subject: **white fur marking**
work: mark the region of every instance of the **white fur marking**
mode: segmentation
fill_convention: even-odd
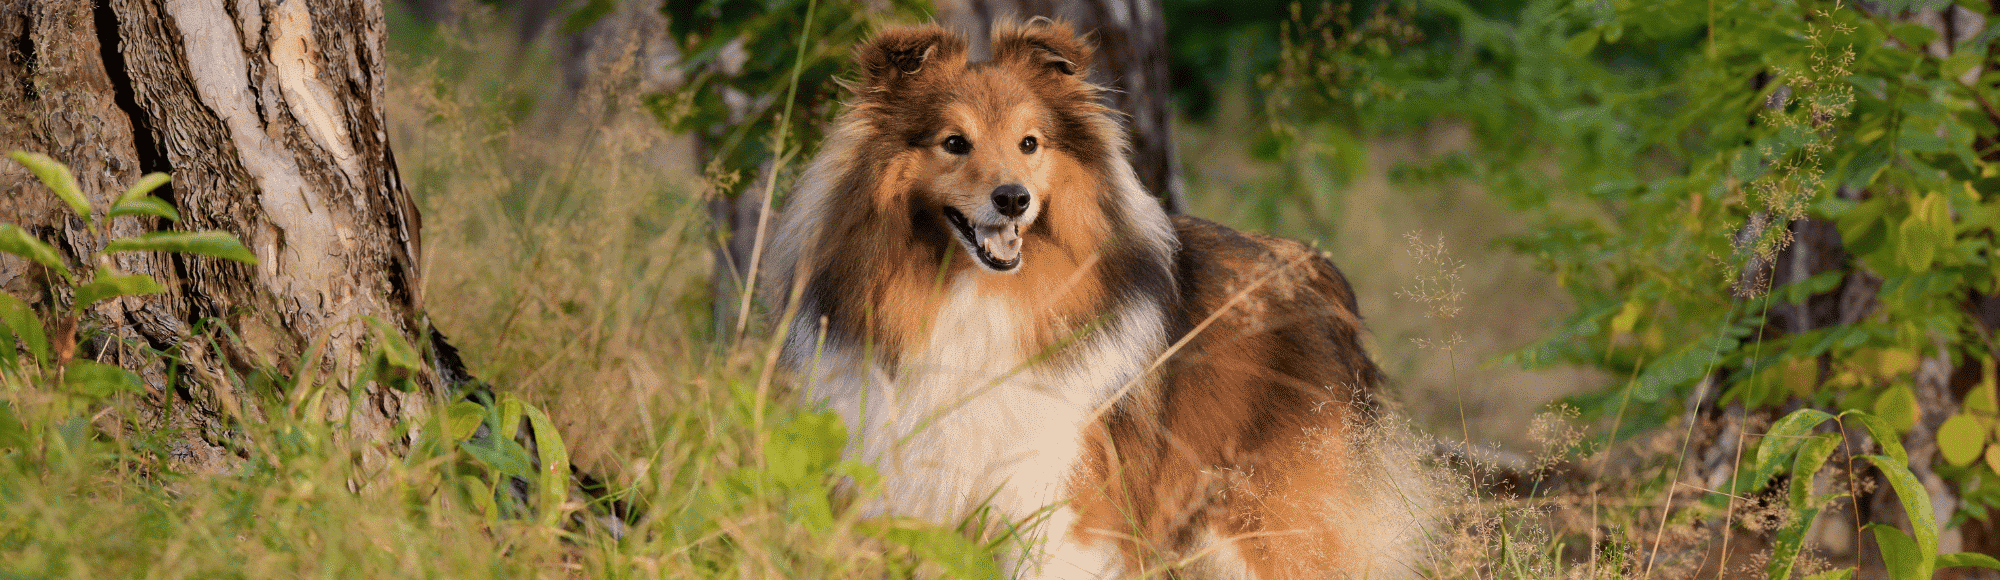
[[[1062,499],[1063,487],[1082,457],[1081,433],[1096,406],[1146,364],[1147,357],[1161,349],[1163,314],[1152,304],[1127,308],[1114,328],[1072,346],[1078,359],[1063,366],[1032,359],[1039,353],[1022,351],[1029,315],[1000,297],[980,292],[981,271],[965,271],[949,282],[928,342],[906,353],[895,376],[852,351],[826,352],[809,374],[818,379],[808,393],[850,422],[849,451],[878,467],[886,485],[881,503],[867,508],[871,515],[913,516],[941,523],[957,522],[990,496],[990,505],[1017,525]],[[1119,568],[1118,554],[1110,545],[1078,546],[1069,535],[1076,515],[1068,507],[1055,510],[1038,529],[1040,548],[1030,550],[1022,569],[1035,578],[1091,578]],[[815,336],[814,324],[803,315],[794,323],[793,336]]]

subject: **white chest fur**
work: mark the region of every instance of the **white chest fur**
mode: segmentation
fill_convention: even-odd
[[[849,451],[879,468],[886,488],[882,503],[870,510],[952,524],[985,501],[1011,520],[1020,523],[1061,498],[1062,487],[1081,457],[1080,432],[1101,404],[1141,370],[1162,347],[1161,314],[1153,305],[1128,306],[1108,328],[1073,344],[1065,364],[1046,363],[1022,347],[1032,314],[1001,298],[979,292],[978,273],[967,273],[951,281],[927,342],[903,354],[894,373],[861,358],[861,352],[826,352],[809,376],[818,379],[808,388],[812,398],[844,416],[850,428]]]

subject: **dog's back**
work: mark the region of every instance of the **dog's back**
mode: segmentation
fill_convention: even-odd
[[[1179,292],[1172,336],[1185,338],[1168,360],[1157,388],[1128,394],[1092,435],[1087,473],[1097,486],[1077,485],[1079,529],[1098,531],[1099,541],[1120,542],[1129,572],[1187,562],[1184,578],[1255,578],[1400,577],[1419,528],[1389,480],[1368,436],[1380,409],[1381,374],[1364,350],[1353,292],[1339,270],[1302,243],[1238,231],[1196,218],[1175,217],[1180,248],[1174,263]]]

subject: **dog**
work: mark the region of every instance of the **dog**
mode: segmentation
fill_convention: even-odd
[[[855,50],[862,78],[846,84],[854,96],[795,185],[772,241],[769,285],[790,296],[782,360],[801,377],[810,401],[839,412],[850,429],[849,453],[877,466],[882,495],[864,508],[872,515],[912,517],[950,524],[986,513],[1026,538],[1006,565],[1017,578],[1113,578],[1169,572],[1184,578],[1382,578],[1408,575],[1408,526],[1371,475],[1391,469],[1362,434],[1381,414],[1382,374],[1366,352],[1354,294],[1339,269],[1301,242],[1236,231],[1201,219],[1169,215],[1143,190],[1126,158],[1125,131],[1086,78],[1094,48],[1064,22],[1041,19],[995,27],[989,61],[968,63],[968,40],[935,24],[884,30]]]

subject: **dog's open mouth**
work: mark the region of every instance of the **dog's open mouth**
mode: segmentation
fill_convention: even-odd
[[[947,206],[943,210],[943,214],[967,248],[984,267],[999,272],[1009,272],[1020,265],[1022,241],[1019,235],[1019,225],[1014,223],[974,226],[964,214],[955,208]]]

